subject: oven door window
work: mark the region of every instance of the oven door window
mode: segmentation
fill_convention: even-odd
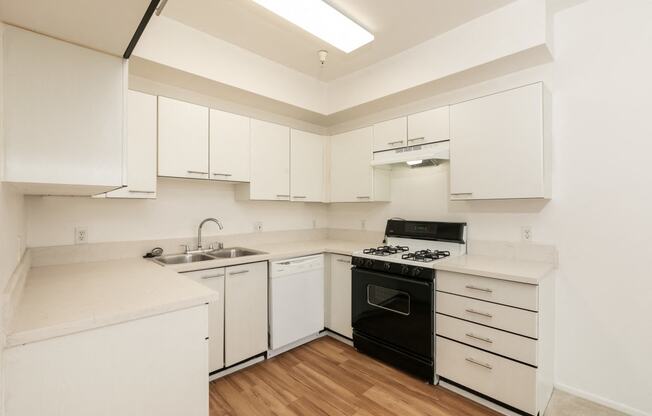
[[[367,304],[380,308],[405,316],[410,316],[410,296],[408,293],[401,291],[372,284],[368,284],[367,287]]]

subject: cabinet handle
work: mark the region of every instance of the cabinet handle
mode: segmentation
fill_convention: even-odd
[[[249,272],[249,270],[242,270],[240,271],[230,272],[229,275],[237,275],[244,274]]]
[[[209,173],[207,172],[199,171],[187,170],[187,173],[192,174],[201,174],[205,175]]]
[[[493,290],[488,288],[484,288],[478,287],[471,285],[466,285],[465,287],[468,289],[480,291],[488,293],[493,293]]]
[[[472,333],[466,333],[465,335],[470,338],[471,338],[489,343],[493,343],[493,341],[489,338],[482,337],[475,335]]]
[[[466,312],[474,314],[479,315],[490,318],[494,317],[493,316],[492,314],[484,312],[476,311],[472,309],[465,309]]]
[[[213,173],[214,176],[224,176],[228,177],[232,176],[232,174],[226,173]]]
[[[356,196],[357,199],[370,199],[370,196]]]
[[[476,360],[472,358],[466,357],[468,358],[465,358],[466,361],[479,366],[492,370],[492,366],[491,365],[487,363],[483,363]]]
[[[396,144],[402,144],[403,142],[404,141],[401,140],[397,141],[387,142],[388,145],[392,146]]]
[[[222,274],[217,274],[219,275],[202,276],[201,279],[209,279],[214,278],[223,277],[226,275]]]
[[[349,260],[341,259],[336,259],[336,261],[343,263],[351,264],[350,263],[350,261]]]
[[[425,140],[425,137],[418,137],[416,138],[408,139],[407,141],[408,143],[414,141]]]
[[[308,197],[304,196],[293,196],[293,198],[298,199],[304,199]]]
[[[470,192],[454,192],[456,193],[451,192],[450,195],[471,195],[474,193]]]
[[[155,191],[151,191],[133,190],[128,190],[128,192],[133,193],[150,194],[154,194],[157,192]]]
[[[281,198],[289,198],[290,196],[291,195],[283,194],[277,194],[276,197]]]

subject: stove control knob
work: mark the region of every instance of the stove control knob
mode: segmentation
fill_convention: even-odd
[[[364,264],[364,260],[363,258],[355,257],[353,259],[353,264],[357,266],[362,266]]]
[[[374,261],[370,259],[367,259],[365,262],[365,266],[370,268],[374,265]]]
[[[420,267],[415,267],[412,271],[412,276],[416,277],[420,275],[423,269]]]
[[[383,268],[387,271],[389,271],[391,268],[391,263],[387,262],[386,261],[383,265]]]
[[[405,265],[402,265],[401,268],[401,274],[406,275],[408,274],[409,270],[409,266]]]

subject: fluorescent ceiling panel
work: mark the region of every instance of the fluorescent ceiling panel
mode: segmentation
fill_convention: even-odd
[[[256,3],[339,49],[346,53],[350,52],[374,40],[374,35],[322,0],[252,0]]]

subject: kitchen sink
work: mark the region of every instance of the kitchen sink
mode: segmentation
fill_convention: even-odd
[[[191,254],[179,254],[160,256],[155,258],[154,261],[164,265],[171,265],[192,263],[197,262],[210,260],[214,260],[216,258],[207,254],[199,253],[195,253]]]
[[[210,255],[220,259],[227,258],[234,258],[253,255],[262,254],[266,254],[260,251],[239,247],[233,247],[231,248],[224,248],[216,250],[209,252]]]

